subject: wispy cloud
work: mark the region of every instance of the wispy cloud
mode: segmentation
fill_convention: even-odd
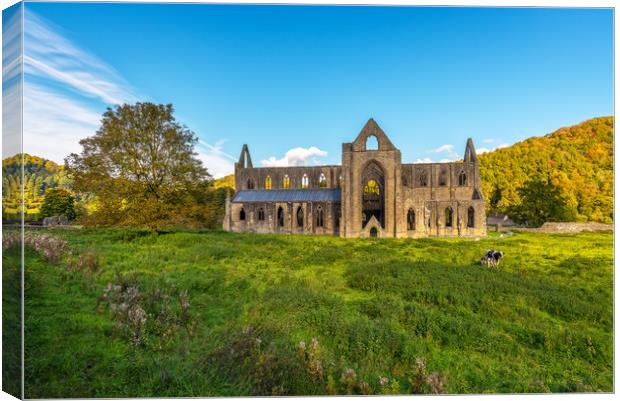
[[[454,151],[454,145],[449,144],[445,144],[440,146],[439,147],[432,150],[435,153],[453,153]]]
[[[25,33],[24,70],[26,78],[24,89],[24,148],[26,152],[38,155],[61,163],[69,153],[82,151],[78,140],[94,135],[100,124],[101,115],[106,107],[124,103],[133,103],[145,97],[136,95],[136,90],[111,66],[90,52],[81,48],[63,35],[62,30],[31,11],[27,11],[25,18]],[[235,158],[222,150],[223,141],[218,141],[213,145],[201,140],[196,148],[198,156],[209,171],[216,178],[232,173]]]
[[[210,174],[215,178],[219,178],[234,173],[234,162],[237,161],[235,157],[223,151],[223,146],[224,140],[219,140],[213,145],[201,140],[199,140],[197,148],[198,157],[207,168]]]
[[[261,164],[266,167],[296,166],[302,166],[307,164],[311,160],[316,165],[320,164],[319,157],[326,157],[328,153],[316,147],[312,146],[308,148],[298,147],[288,150],[283,158],[277,159],[274,155],[265,160],[261,160]]]
[[[431,158],[427,157],[423,158],[420,158],[416,159],[415,163],[433,163],[433,160]]]
[[[61,30],[31,11],[27,9],[24,18],[24,72],[25,76],[23,92],[24,134],[24,151],[61,163],[69,153],[81,151],[79,140],[94,135],[100,124],[101,115],[107,107],[126,102],[136,102],[139,98],[131,87],[114,68],[86,50],[80,48],[62,34]]]
[[[114,105],[126,102],[135,102],[138,98],[131,87],[114,68],[87,51],[80,48],[59,33],[59,29],[54,27],[49,23],[31,11],[26,11],[25,15],[24,46],[24,65],[25,73],[57,82],[64,87],[73,89],[83,96],[93,97],[105,103]]]
[[[442,145],[437,148],[431,150],[431,152],[439,154],[441,154],[445,157],[441,158],[440,162],[448,162],[452,161],[457,160],[461,157],[459,155],[455,150],[455,146],[451,144],[446,144]]]
[[[94,135],[100,123],[100,113],[82,105],[67,97],[49,90],[45,87],[34,84],[29,84],[24,92],[24,151],[28,153],[38,155],[60,163],[71,152],[80,153],[79,139]]]
[[[3,36],[2,51],[3,74],[2,97],[2,157],[4,158],[15,155],[21,151],[21,52],[19,37],[21,34],[21,10],[16,10],[15,7],[3,11],[3,21],[2,32]]]

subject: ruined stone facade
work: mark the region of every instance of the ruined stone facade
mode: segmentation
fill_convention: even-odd
[[[223,225],[225,230],[240,232],[309,234],[339,235],[343,237],[417,237],[440,236],[478,236],[486,234],[485,201],[482,194],[478,162],[472,140],[468,138],[463,161],[446,163],[427,163],[405,164],[401,163],[401,154],[374,120],[370,118],[353,143],[342,144],[342,165],[257,168],[253,167],[248,147],[244,144],[239,161],[235,165],[235,183],[237,191],[232,199],[227,199],[225,219]],[[371,140],[378,145],[370,149]]]

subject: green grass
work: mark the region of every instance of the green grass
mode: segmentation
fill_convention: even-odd
[[[340,379],[345,369],[354,368],[358,380],[367,381],[373,393],[387,392],[379,386],[379,377],[388,377],[400,393],[411,393],[416,356],[424,358],[429,372],[437,371],[446,376],[447,393],[613,391],[613,234],[600,232],[565,235],[521,233],[505,237],[492,236],[484,239],[348,240],[324,237],[236,234],[220,232],[189,233],[179,232],[156,236],[136,231],[110,230],[53,231],[69,241],[74,255],[86,252],[99,256],[100,264],[94,273],[70,270],[64,262],[49,266],[35,253],[27,253],[26,284],[26,398],[73,397],[200,396],[266,394],[320,394],[346,391]],[[112,314],[97,302],[108,282],[132,283],[140,288],[149,315],[141,344],[136,346],[116,327]],[[189,292],[190,324],[166,326],[158,320],[167,295],[171,316],[179,313],[178,294],[182,289]],[[314,336],[319,342],[318,354],[323,374],[315,379],[297,354],[300,340],[308,344]],[[487,248],[502,249],[506,255],[499,270],[484,269],[476,262]],[[18,257],[8,251],[6,258]]]

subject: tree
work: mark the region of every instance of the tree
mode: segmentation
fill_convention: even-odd
[[[45,193],[44,199],[40,211],[41,217],[46,217],[64,215],[70,220],[74,219],[76,215],[75,210],[75,198],[68,190],[61,188],[48,188]]]
[[[103,115],[101,127],[94,136],[81,140],[82,151],[79,155],[74,153],[65,158],[65,167],[72,188],[77,193],[96,198],[96,205],[84,219],[84,224],[97,225],[145,226],[155,231],[172,226],[198,226],[202,225],[199,201],[209,182],[210,176],[195,153],[194,147],[198,140],[195,134],[186,127],[178,123],[174,117],[172,105],[158,105],[151,103],[137,103],[133,105],[126,104],[107,110]]]
[[[566,194],[562,193],[561,188],[553,183],[547,176],[539,175],[526,183],[518,190],[521,200],[520,204],[510,207],[509,214],[514,221],[534,226],[539,226],[548,221],[575,221],[577,212],[568,200]]]

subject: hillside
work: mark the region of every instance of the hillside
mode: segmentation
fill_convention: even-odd
[[[533,137],[506,148],[499,149],[479,156],[483,190],[487,200],[488,211],[504,213],[514,215],[519,213],[519,209],[525,207],[522,196],[531,187],[550,188],[556,193],[558,202],[564,202],[562,214],[578,221],[594,221],[611,223],[613,216],[613,136],[614,124],[613,117],[601,117],[591,119],[574,126],[561,128],[550,134],[540,137]],[[537,186],[530,185],[539,180],[544,184]],[[533,199],[530,204],[536,204]]]
[[[64,173],[64,166],[58,164],[52,161],[36,156],[24,154],[24,201],[26,212],[26,219],[35,219],[39,213],[39,208],[42,203],[46,189],[66,185],[66,177]],[[3,198],[2,207],[3,217],[9,219],[17,217],[20,194],[20,165],[19,154],[2,160],[2,169],[3,175],[2,192]]]
[[[230,188],[234,190],[235,188],[235,183],[234,174],[232,174],[216,179],[214,179],[212,184],[214,188]]]

